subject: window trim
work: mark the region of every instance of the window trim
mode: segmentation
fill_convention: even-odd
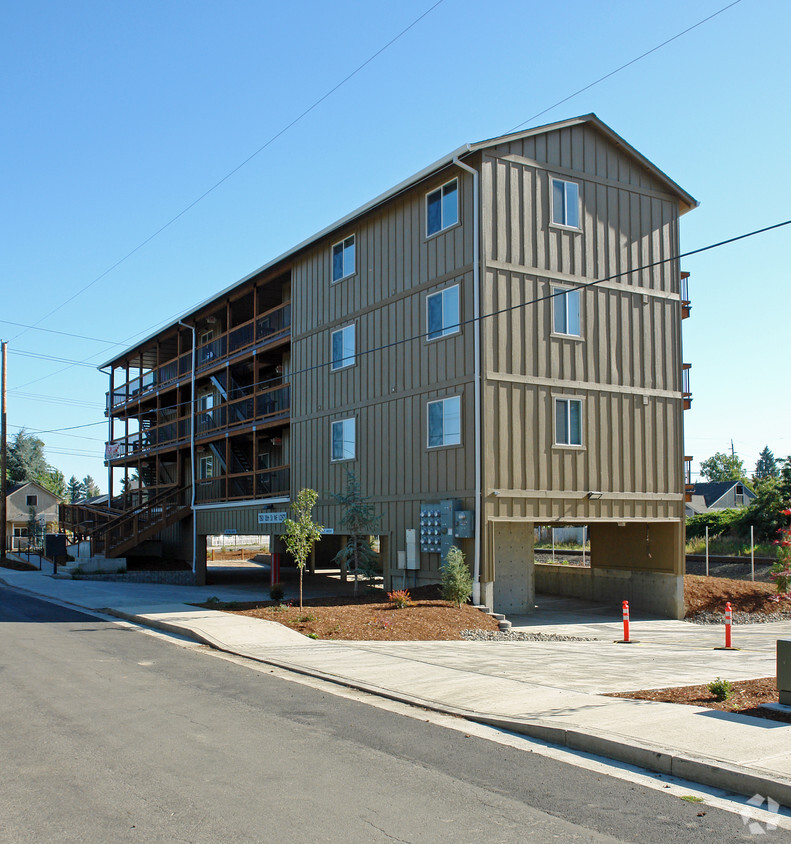
[[[426,342],[434,342],[459,333],[461,332],[461,311],[462,309],[460,283],[454,283],[433,292],[427,293],[425,299],[426,321],[426,327],[425,338]],[[457,296],[458,312],[458,322],[449,329],[443,326],[440,332],[434,337],[430,336],[431,332],[429,322],[429,300],[434,297],[442,295],[455,288],[458,292]]]
[[[552,302],[552,310],[551,317],[552,321],[550,335],[556,337],[562,337],[568,339],[583,340],[582,329],[583,322],[582,317],[582,297],[580,288],[576,287],[566,287],[556,284],[551,284]],[[579,333],[563,332],[559,332],[556,327],[556,306],[558,301],[562,296],[557,294],[562,291],[562,295],[565,299],[570,293],[576,293],[578,296],[578,311]],[[566,327],[568,327],[568,307],[566,307]]]
[[[198,480],[203,481],[214,479],[214,455],[209,454],[207,455],[200,455],[198,458]],[[202,466],[206,465],[209,469],[208,474],[204,475]]]
[[[331,420],[330,425],[330,457],[332,463],[350,462],[357,459],[357,416],[352,416],[339,419]],[[333,433],[335,424],[340,424],[352,421],[354,425],[354,438],[353,455],[350,457],[339,457],[337,458],[333,456]]]
[[[585,444],[584,407],[585,400],[584,396],[560,394],[552,394],[552,420],[553,448],[558,449],[584,450],[586,448]],[[580,443],[563,443],[557,441],[557,418],[558,402],[564,402],[568,404],[573,401],[579,403],[580,407]],[[570,426],[568,417],[567,417],[567,428],[570,433]]]
[[[555,176],[550,176],[550,187],[549,191],[550,201],[550,216],[549,223],[551,227],[555,227],[572,232],[581,232],[582,215],[580,183],[571,179],[567,179]],[[555,221],[554,208],[554,182],[561,182],[564,186],[564,198],[566,192],[565,185],[572,184],[576,186],[577,192],[577,218],[578,222],[577,226],[562,222]]]
[[[29,494],[26,494],[26,505],[24,506],[31,507],[38,507],[38,494],[33,495]]]
[[[426,239],[432,238],[452,228],[461,224],[461,219],[459,198],[460,194],[460,181],[458,177],[455,177],[425,193],[424,201],[425,223],[425,233]],[[446,186],[456,182],[456,221],[452,223],[444,224],[443,217],[442,192]],[[429,232],[428,228],[429,224],[428,203],[429,197],[440,191],[440,228],[434,232]]]
[[[357,362],[357,342],[356,321],[335,329],[330,332],[330,372],[337,372],[355,366]],[[350,328],[353,332],[353,351],[349,363],[343,363],[350,358],[341,356],[340,360],[340,364],[336,366],[333,353],[334,337],[336,334],[344,332]],[[343,339],[341,342],[343,347]]]
[[[331,268],[330,266],[331,283],[334,284],[349,278],[356,274],[357,255],[356,240],[356,233],[353,233],[332,244],[330,252]],[[334,256],[336,247],[341,245],[342,267],[342,271],[345,267],[345,254],[346,242],[352,240],[354,248],[354,259],[351,271],[347,272],[336,278],[334,275]]]
[[[426,448],[429,450],[444,448],[455,448],[462,447],[463,443],[462,434],[462,409],[461,394],[456,394],[426,401]],[[443,413],[443,442],[440,444],[432,445],[430,442],[430,409],[431,405],[454,400],[458,400],[459,408],[459,441],[449,443],[444,441],[444,410]]]

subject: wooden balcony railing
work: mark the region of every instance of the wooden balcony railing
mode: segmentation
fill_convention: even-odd
[[[691,301],[689,293],[689,272],[681,272],[680,277],[681,283],[680,287],[682,291],[680,295],[682,308],[682,319],[686,319],[690,316],[691,308]]]
[[[684,405],[684,409],[687,410],[691,408],[692,395],[690,383],[690,371],[693,364],[687,363],[682,363],[682,394]]]
[[[278,341],[289,334],[291,326],[291,305],[288,301],[239,326],[234,327],[216,338],[196,348],[196,371],[203,371],[241,350],[266,343]],[[187,352],[123,384],[115,386],[111,395],[107,393],[107,406],[108,412],[148,393],[190,376],[192,364],[192,352]]]
[[[201,503],[281,496],[288,496],[290,492],[290,467],[286,465],[262,471],[232,474],[196,481],[196,502]]]

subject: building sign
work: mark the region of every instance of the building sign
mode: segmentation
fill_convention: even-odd
[[[334,530],[335,529],[326,527],[322,529],[322,534],[325,535],[332,535],[334,534]]]
[[[278,524],[283,523],[287,515],[285,511],[279,512],[258,512],[258,524]]]
[[[223,531],[224,535],[229,536],[237,535],[238,532],[237,529],[232,528],[228,528]]]
[[[121,453],[121,443],[116,443],[108,442],[105,446],[105,460],[109,460],[116,459],[122,456]]]

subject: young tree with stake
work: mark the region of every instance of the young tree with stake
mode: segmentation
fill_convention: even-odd
[[[299,605],[301,611],[303,604],[303,573],[306,562],[315,542],[320,541],[324,527],[312,521],[312,511],[318,501],[318,493],[314,490],[307,488],[300,490],[295,501],[291,503],[289,510],[291,515],[284,520],[285,533],[283,538],[288,551],[295,560],[299,571]]]

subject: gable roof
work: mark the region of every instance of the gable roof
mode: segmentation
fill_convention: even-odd
[[[735,480],[721,482],[696,482],[692,491],[692,496],[702,496],[705,502],[706,507],[710,507],[718,501],[729,491],[738,484],[742,485],[744,489],[744,493],[753,499],[755,495],[749,487],[741,481]]]
[[[33,487],[47,495],[49,495],[59,501],[58,496],[37,482],[33,481],[27,481],[25,482],[21,482],[9,485],[6,491],[6,497],[7,497],[19,491],[28,486]]]
[[[681,215],[696,207],[700,204],[661,170],[622,138],[594,114],[585,115],[473,143],[466,143],[298,244],[197,305],[167,325],[155,330],[142,339],[96,368],[101,370],[126,357],[130,352],[143,347],[156,336],[193,316],[210,304],[230,293],[241,285],[286,260],[325,237],[452,164],[455,159],[508,142],[584,124],[588,124],[600,133],[645,169],[679,199]]]

